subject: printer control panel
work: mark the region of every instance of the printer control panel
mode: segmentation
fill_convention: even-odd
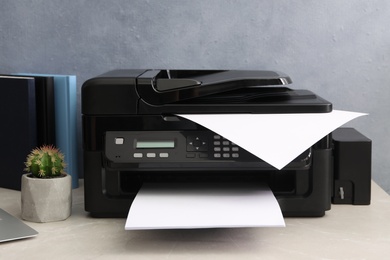
[[[105,155],[107,159],[114,163],[134,163],[157,162],[189,162],[220,161],[259,161],[259,159],[230,141],[215,133],[210,131],[112,131],[106,132],[105,139]]]

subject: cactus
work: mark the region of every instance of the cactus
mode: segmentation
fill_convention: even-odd
[[[58,149],[51,145],[44,145],[31,151],[31,152],[27,157],[25,164],[26,166],[25,171],[31,173],[34,177],[43,178],[49,178],[56,177],[61,175],[66,174],[64,170],[66,166],[64,160],[64,156]]]

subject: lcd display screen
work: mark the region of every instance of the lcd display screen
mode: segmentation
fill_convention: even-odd
[[[142,141],[136,140],[136,148],[140,149],[144,149],[163,148],[173,148],[175,147],[175,143],[173,140],[155,141]]]

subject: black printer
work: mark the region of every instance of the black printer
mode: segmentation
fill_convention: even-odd
[[[138,191],[145,182],[267,182],[277,199],[284,216],[323,216],[333,203],[366,205],[370,203],[371,167],[371,140],[351,128],[340,128],[323,138],[282,169],[278,170],[221,136],[193,122],[180,117],[175,114],[230,113],[327,113],[332,111],[332,104],[308,90],[298,90],[285,87],[292,81],[286,74],[272,71],[216,70],[114,70],[88,80],[82,85],[82,109],[84,166],[85,208],[93,217],[125,217]],[[226,152],[222,155],[218,151],[225,148]]]

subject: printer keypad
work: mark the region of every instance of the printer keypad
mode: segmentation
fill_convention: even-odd
[[[214,139],[213,142],[214,146],[213,151],[213,157],[216,158],[225,158],[223,159],[232,158],[239,158],[239,147],[235,144],[224,138],[218,135],[214,135]]]
[[[195,135],[193,136],[187,136],[187,151],[190,152],[207,152],[208,150],[208,145],[207,138],[200,136]]]

